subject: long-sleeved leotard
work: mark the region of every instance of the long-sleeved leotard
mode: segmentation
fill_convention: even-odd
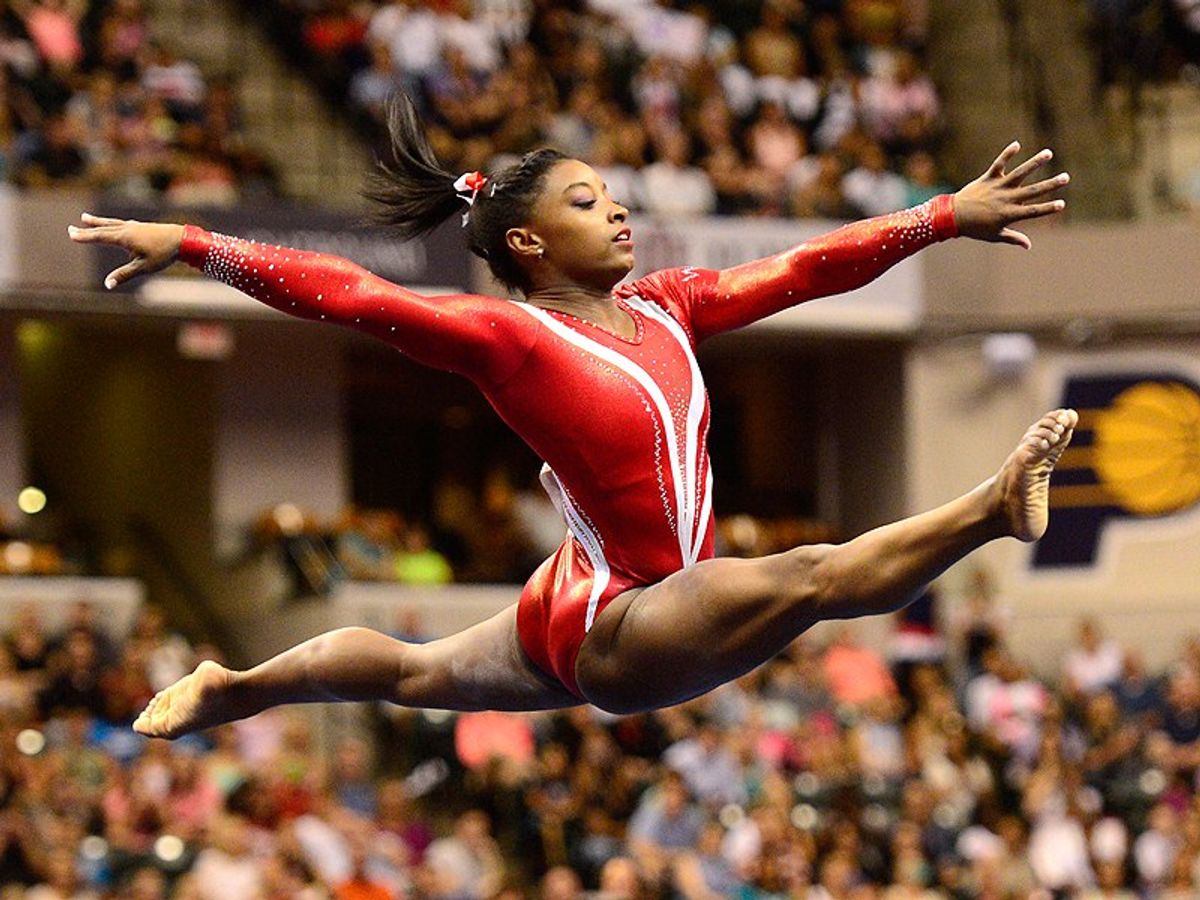
[[[517,617],[522,644],[532,661],[578,695],[574,662],[588,628],[610,600],[631,587],[650,584],[713,554],[711,476],[707,451],[708,399],[694,353],[698,341],[808,300],[857,288],[930,243],[956,235],[951,197],[943,196],[914,209],[850,225],[773,257],[722,271],[686,268],[660,271],[615,290],[615,302],[637,325],[634,338],[626,338],[572,316],[523,303],[473,295],[427,298],[395,286],[340,258],[259,244],[187,227],[180,258],[279,310],[302,317],[348,325],[381,337],[421,363],[461,373],[476,383],[502,418],[546,461],[541,479],[565,518],[568,534],[560,549],[540,566],[522,593]]]

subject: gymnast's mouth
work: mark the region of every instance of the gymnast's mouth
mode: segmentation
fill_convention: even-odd
[[[623,228],[613,239],[613,243],[626,244],[632,244],[632,233],[630,228]]]

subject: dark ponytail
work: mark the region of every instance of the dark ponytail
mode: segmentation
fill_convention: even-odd
[[[381,205],[375,220],[396,229],[402,238],[410,239],[432,231],[464,205],[453,187],[456,177],[445,171],[439,163],[429,142],[414,104],[406,94],[398,92],[388,104],[387,121],[393,162],[379,161],[377,171],[370,176],[362,192],[366,198]]]
[[[388,126],[394,163],[381,163],[362,191],[365,197],[381,205],[375,220],[396,229],[402,238],[410,239],[433,230],[452,215],[467,212],[467,202],[453,188],[458,176],[445,171],[436,159],[412,100],[401,92],[388,105]],[[527,153],[519,163],[492,175],[477,196],[466,227],[469,249],[487,262],[493,275],[510,289],[529,290],[529,279],[506,245],[509,228],[527,226],[547,173],[556,163],[568,158],[557,150],[543,149]]]

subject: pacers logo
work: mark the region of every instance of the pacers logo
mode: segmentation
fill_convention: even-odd
[[[1035,549],[1033,568],[1094,566],[1103,533],[1109,522],[1120,520],[1155,520],[1181,513],[1200,504],[1200,386],[1175,374],[1136,376],[1103,376],[1073,377],[1067,381],[1063,405],[1079,410],[1080,426],[1055,471],[1050,492],[1051,520],[1048,532]]]

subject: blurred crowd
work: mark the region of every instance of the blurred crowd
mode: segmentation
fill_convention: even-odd
[[[933,154],[941,128],[938,92],[923,67],[927,11],[925,0],[732,0],[702,3],[685,0],[275,0],[304,24],[296,33],[313,58],[339,74],[350,102],[377,124],[385,120],[388,97],[403,89],[422,108],[438,156],[457,171],[495,168],[540,145],[550,145],[597,165],[615,197],[631,207],[662,215],[761,214],[849,218],[901,209],[943,190]]]
[[[245,142],[232,81],[222,78],[206,78],[195,62],[178,55],[167,36],[153,34],[143,0],[5,0],[0,3],[0,177],[30,189],[51,185],[103,188],[131,201],[165,200],[180,204],[232,204],[241,198],[275,195],[275,180],[269,164]]]
[[[270,555],[286,574],[292,595],[323,594],[342,580],[389,581],[413,585],[432,585],[456,582],[520,584],[527,580],[540,563],[556,551],[567,535],[563,519],[539,483],[521,487],[501,468],[488,473],[478,491],[451,478],[437,484],[430,518],[426,520],[389,509],[348,508],[330,522],[286,502],[262,512],[253,527],[253,552]],[[804,544],[830,541],[838,537],[833,526],[820,521],[797,518],[771,519],[735,515],[717,518],[716,547],[719,556],[758,557]]]
[[[443,898],[447,900],[580,900],[584,897],[768,900],[934,900],[938,898],[1187,898],[1200,893],[1200,640],[1187,640],[1166,670],[1154,675],[1091,621],[1083,621],[1050,677],[1034,676],[1005,641],[1006,619],[980,578],[949,614],[905,616],[883,652],[859,642],[846,626],[801,641],[754,673],[686,706],[620,719],[586,708],[534,715],[441,713],[384,707],[324,736],[299,709],[280,710],[172,743],[145,740],[128,729],[131,718],[154,692],[217,650],[191,647],[149,606],[124,638],[107,633],[85,603],[51,636],[30,607],[9,620],[0,653],[0,897],[54,900],[93,898]],[[421,640],[420,625],[404,617],[407,640]],[[915,634],[924,635],[923,653],[911,654]]]

